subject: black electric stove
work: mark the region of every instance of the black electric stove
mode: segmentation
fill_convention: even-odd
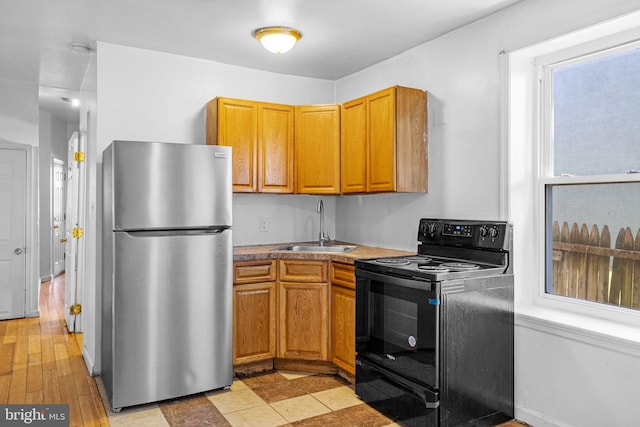
[[[356,260],[356,392],[362,400],[404,425],[415,426],[491,426],[513,418],[513,269],[511,264],[512,228],[508,222],[435,219],[421,219],[418,228],[418,245],[416,255]]]

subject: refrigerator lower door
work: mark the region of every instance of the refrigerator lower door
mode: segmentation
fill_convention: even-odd
[[[232,360],[232,230],[226,230],[218,234],[162,235],[151,233],[114,233],[112,277],[113,281],[105,294],[105,303],[112,308],[104,319],[105,345],[112,347],[103,349],[103,376],[113,409],[182,396],[231,385],[233,373]]]

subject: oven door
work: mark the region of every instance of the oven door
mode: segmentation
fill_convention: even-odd
[[[438,330],[440,295],[439,282],[424,281],[416,278],[403,278],[356,268],[356,345],[357,359],[360,366],[364,364],[377,371],[397,385],[408,388],[414,385],[414,394],[424,400],[428,407],[437,407],[437,397],[439,389],[439,337]]]

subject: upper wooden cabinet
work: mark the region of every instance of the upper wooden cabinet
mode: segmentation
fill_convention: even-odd
[[[294,106],[265,103],[258,103],[258,191],[265,193],[294,193]]]
[[[341,143],[341,157],[342,193],[389,192],[427,192],[427,93],[417,89],[395,86],[342,104]]]
[[[295,147],[296,153],[295,160],[296,178],[296,192],[308,194],[340,194],[340,105],[319,105],[297,106],[295,119],[296,129]]]
[[[253,192],[257,191],[256,163],[257,159],[257,103],[253,101],[220,98],[216,98],[207,104],[206,111],[206,143],[212,145],[223,145],[233,147],[232,156],[232,179],[234,192]]]
[[[233,147],[232,159],[233,165],[233,192],[294,193],[294,106],[225,98],[216,98],[207,104],[206,113],[206,143],[213,145],[224,145]]]
[[[233,192],[323,194],[377,193],[382,192],[427,192],[427,94],[423,90],[394,86],[342,104],[293,106],[227,98],[216,98],[208,103],[206,109],[206,143],[233,146]]]
[[[368,150],[367,138],[366,107],[365,98],[360,98],[343,104],[341,108],[341,158],[342,162],[341,173],[341,191],[344,193],[363,193],[367,191],[367,174],[368,168],[367,164]]]

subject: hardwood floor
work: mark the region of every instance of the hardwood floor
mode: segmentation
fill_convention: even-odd
[[[89,374],[82,358],[82,334],[69,334],[64,323],[64,274],[51,281],[42,283],[40,295],[40,317],[0,321],[0,404],[69,404],[70,426],[108,426],[109,424],[95,381]]]

